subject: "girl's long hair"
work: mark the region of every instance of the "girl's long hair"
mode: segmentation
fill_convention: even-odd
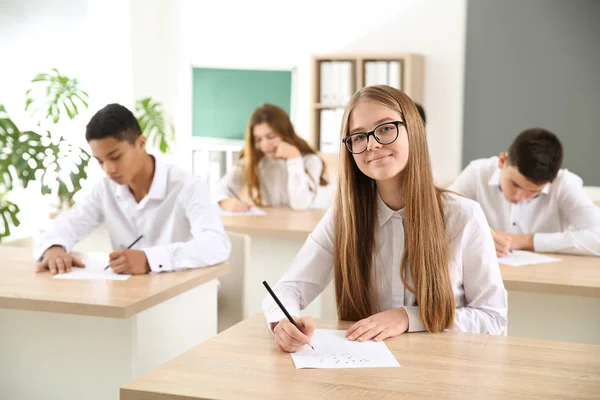
[[[374,86],[361,89],[352,98],[346,108],[341,129],[341,137],[349,135],[349,119],[353,110],[359,102],[368,101],[377,103],[396,111],[406,123],[405,127],[408,137],[409,152],[407,165],[399,178],[403,183],[403,195],[405,202],[405,244],[400,269],[401,278],[405,286],[415,295],[425,327],[428,331],[437,332],[452,326],[455,312],[455,302],[449,274],[448,243],[446,235],[443,201],[444,190],[435,186],[433,178],[423,122],[413,101],[403,92],[388,86]],[[334,260],[335,286],[338,314],[342,320],[354,321],[368,317],[378,311],[372,272],[375,267],[374,251],[376,230],[379,223],[377,215],[377,191],[375,181],[363,174],[346,148],[342,147],[340,151],[338,184],[334,207],[334,235],[335,239]],[[407,272],[412,277],[412,285],[406,281]]]

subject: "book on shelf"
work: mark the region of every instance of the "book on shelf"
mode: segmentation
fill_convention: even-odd
[[[337,109],[324,109],[320,111],[320,151],[323,153],[338,153],[340,148],[341,138],[340,134],[344,110],[342,107]]]
[[[367,61],[364,68],[365,78],[365,86],[384,85],[388,85],[402,90],[402,66],[400,61]]]
[[[322,61],[320,64],[320,97],[319,102],[324,105],[342,105],[348,102],[353,93],[353,64],[349,61]]]

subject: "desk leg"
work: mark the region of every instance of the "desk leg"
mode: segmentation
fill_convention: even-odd
[[[537,293],[513,291],[508,291],[508,314],[509,336],[523,337],[593,344],[600,344],[600,298],[595,298]]]
[[[120,387],[135,377],[152,369],[197,345],[217,333],[217,281],[211,281],[127,319],[110,318],[5,309],[0,309],[0,399],[21,400],[118,400]]]

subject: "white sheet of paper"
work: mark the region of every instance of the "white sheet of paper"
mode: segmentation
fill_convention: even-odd
[[[556,262],[561,261],[561,259],[531,252],[527,251],[519,250],[513,250],[513,252],[506,255],[498,258],[498,263],[513,266],[518,266],[536,264]]]
[[[242,216],[253,215],[262,216],[266,214],[266,212],[259,208],[252,206],[249,211],[245,212],[235,212],[222,209],[220,209],[220,214],[223,216]]]
[[[108,264],[109,257],[107,253],[88,253],[81,259],[86,266],[86,268],[73,267],[71,272],[62,274],[58,274],[53,277],[55,279],[80,280],[117,280],[121,281],[129,279],[132,275],[127,275],[115,274],[110,268],[105,271],[103,270]]]
[[[300,351],[291,354],[294,362],[297,369],[306,368],[362,368],[385,367],[400,367],[400,365],[388,348],[385,343],[369,341],[365,342],[352,342],[345,338],[345,331],[341,330],[335,330],[317,329],[314,334],[311,340],[314,350],[306,345]]]

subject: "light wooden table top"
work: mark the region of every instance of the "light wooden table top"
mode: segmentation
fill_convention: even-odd
[[[600,297],[600,257],[577,256],[558,254],[549,254],[554,257],[561,258],[560,262],[522,266],[514,266],[500,265],[504,284],[507,290],[568,295],[590,297]]]
[[[53,279],[49,272],[35,273],[35,263],[32,259],[31,250],[26,248],[0,246],[0,308],[16,309],[119,318],[127,318],[209,281],[221,277],[229,272],[229,264],[226,263],[211,267],[152,275],[133,276],[126,281],[70,280]]]
[[[400,363],[400,368],[296,370],[291,357],[278,349],[261,314],[246,320],[191,350],[125,385],[121,390],[120,400],[176,400],[241,398],[246,399],[321,398],[346,400],[353,398],[390,399],[394,398],[413,399],[435,398],[478,399],[548,398],[559,399],[575,398],[584,399],[597,399],[600,392],[600,346],[510,337],[445,332],[440,334],[417,333],[405,334],[385,342]],[[318,328],[343,329],[349,327],[349,323],[317,321]]]
[[[272,236],[283,237],[306,238],[315,228],[327,211],[326,209],[312,209],[301,211],[296,211],[286,208],[262,208],[267,214],[262,216],[250,216],[246,215],[234,216],[221,216],[221,220],[224,224],[225,230],[233,232],[248,234],[258,234]]]

